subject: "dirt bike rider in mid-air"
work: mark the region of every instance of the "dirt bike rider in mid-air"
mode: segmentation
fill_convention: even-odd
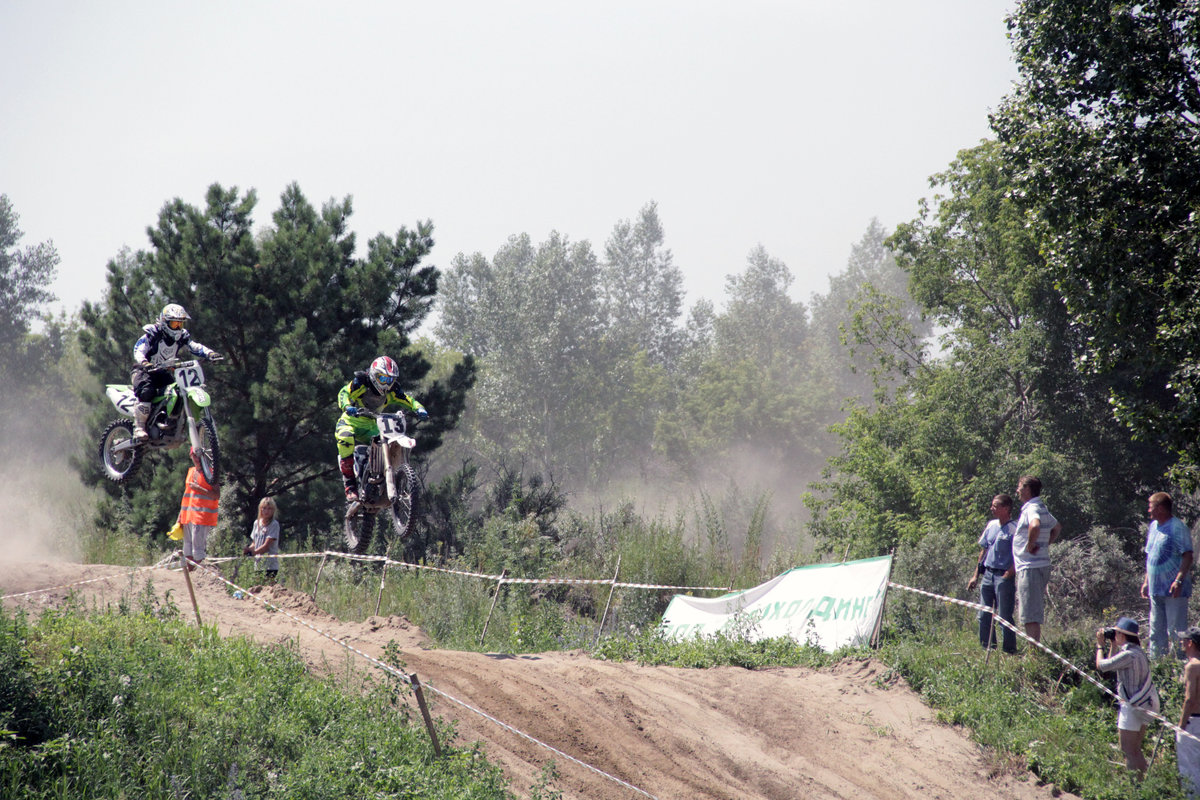
[[[223,356],[198,342],[191,341],[189,333],[184,327],[184,323],[191,318],[180,304],[166,304],[155,322],[144,326],[142,335],[134,345],[134,367],[131,374],[131,380],[133,391],[139,401],[134,410],[134,436],[136,441],[146,441],[148,437],[146,427],[153,400],[160,395],[174,378],[169,371],[155,368],[175,359],[181,351],[212,361],[219,361]]]
[[[426,409],[410,395],[400,392],[395,388],[399,375],[398,365],[389,356],[378,356],[366,371],[355,372],[351,381],[342,388],[338,395],[338,404],[343,413],[337,421],[335,432],[339,461],[347,502],[352,503],[358,499],[358,488],[354,470],[353,450],[356,444],[364,444],[379,433],[376,421],[368,417],[359,417],[360,408],[384,414],[391,407],[398,406],[414,413],[421,420],[428,416]]]

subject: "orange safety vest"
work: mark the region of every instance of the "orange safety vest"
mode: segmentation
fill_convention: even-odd
[[[218,518],[219,492],[212,487],[195,467],[190,467],[187,476],[187,485],[182,501],[179,522],[183,524],[196,524],[216,527]]]

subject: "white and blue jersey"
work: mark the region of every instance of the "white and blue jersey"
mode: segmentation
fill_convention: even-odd
[[[183,353],[202,358],[210,358],[214,351],[200,343],[191,341],[189,333],[185,330],[181,331],[179,337],[173,340],[162,332],[156,323],[143,326],[143,334],[135,344],[133,353],[135,365],[139,365],[144,361],[149,361],[152,366],[158,366],[177,358]]]

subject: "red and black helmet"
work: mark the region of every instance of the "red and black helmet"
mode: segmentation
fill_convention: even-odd
[[[394,385],[398,379],[399,375],[398,365],[388,356],[380,356],[371,363],[368,371],[368,375],[375,389],[381,394],[386,394]]]

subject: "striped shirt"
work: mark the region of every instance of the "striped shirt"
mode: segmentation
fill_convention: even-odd
[[[1118,695],[1124,702],[1136,695],[1149,679],[1151,674],[1150,664],[1142,648],[1127,641],[1118,652],[1110,658],[1102,659],[1097,662],[1097,669],[1106,672],[1116,671],[1118,683]],[[1140,703],[1134,704],[1143,707],[1151,706],[1150,696],[1155,694],[1151,691]]]

